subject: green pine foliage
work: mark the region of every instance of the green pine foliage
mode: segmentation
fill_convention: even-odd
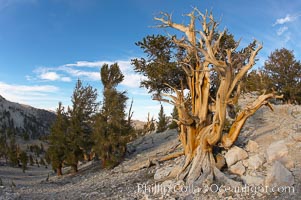
[[[55,170],[61,170],[64,161],[66,157],[65,152],[66,154],[66,136],[68,125],[68,120],[65,112],[61,102],[59,102],[59,105],[56,112],[57,116],[56,120],[52,126],[51,129],[51,133],[49,137],[49,147],[47,153],[47,155],[51,161],[52,167]]]
[[[133,129],[128,121],[130,120],[126,118],[126,114],[125,110],[126,106],[126,102],[128,99],[125,92],[120,92],[116,90],[117,85],[123,81],[124,77],[117,63],[109,66],[106,64],[102,66],[100,74],[101,74],[101,80],[104,88],[103,93],[103,102],[101,110],[97,115],[94,126],[93,138],[95,142],[93,149],[98,157],[101,159],[103,167],[108,168],[112,167],[119,163],[123,157],[126,151],[126,143],[129,135]]]
[[[166,130],[167,128],[168,120],[164,112],[164,111],[162,104],[158,115],[157,130],[156,129],[157,134],[158,132],[162,132]]]
[[[0,158],[4,158],[6,161],[7,163],[8,155],[8,146],[7,141],[6,134],[0,133]]]
[[[294,52],[287,49],[283,48],[281,49],[277,49],[271,53],[264,65],[264,70],[268,75],[270,79],[270,87],[274,88],[277,92],[284,95],[284,100],[288,103],[295,103],[300,104],[301,102],[301,63],[295,59]]]
[[[15,136],[13,133],[10,137],[10,139],[8,151],[8,156],[9,162],[11,166],[18,166],[19,164],[18,155],[19,151],[18,153],[18,147],[16,143]]]
[[[28,157],[25,151],[21,151],[20,155],[19,156],[20,161],[22,165],[22,168],[24,174],[26,169],[27,169]]]
[[[72,108],[68,108],[69,120],[69,125],[67,133],[66,142],[66,156],[65,163],[73,168],[73,172],[77,172],[78,170],[77,168],[78,162],[84,158],[84,155],[88,155],[91,153],[91,149],[93,145],[92,134],[92,130],[93,119],[98,106],[96,102],[97,96],[97,90],[89,85],[84,86],[80,80],[78,80],[75,87],[72,97]]]

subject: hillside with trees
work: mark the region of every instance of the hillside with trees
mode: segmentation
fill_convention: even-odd
[[[131,68],[140,79],[140,87],[145,89],[160,108],[156,117],[152,116],[148,109],[147,122],[133,121],[135,95],[129,103],[129,95],[124,83],[128,69],[117,62],[113,64],[103,64],[98,68],[100,88],[93,87],[88,81],[77,78],[70,99],[71,105],[67,106],[59,101],[55,114],[46,111],[6,101],[0,95],[0,199],[174,199],[299,199],[301,184],[301,62],[294,56],[294,51],[283,48],[272,51],[263,65],[259,66],[258,58],[264,44],[255,39],[248,44],[239,39],[227,29],[221,29],[219,20],[210,12],[193,8],[191,12],[183,16],[182,21],[170,13],[160,13],[155,19],[157,28],[164,30],[163,34],[149,34],[134,44],[143,52],[143,56],[131,58]],[[68,82],[69,78],[56,76],[51,79],[59,79]],[[73,64],[67,64],[59,67],[62,69]],[[171,113],[167,113],[166,108],[173,108]],[[80,68],[82,63],[78,62],[75,67]],[[96,63],[88,63],[92,69]],[[144,104],[143,108],[153,108]]]

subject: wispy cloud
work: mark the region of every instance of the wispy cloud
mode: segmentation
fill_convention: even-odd
[[[81,78],[92,81],[100,81],[100,68],[105,64],[111,65],[117,62],[121,70],[125,77],[121,85],[132,88],[136,88],[140,86],[140,82],[144,77],[134,72],[130,62],[129,60],[104,61],[78,61],[74,63],[70,63],[55,67],[40,67],[33,71],[36,75],[35,79],[31,76],[26,76],[28,80],[32,80],[55,81],[62,81],[69,82],[71,81],[71,77],[76,78]]]
[[[281,36],[284,32],[288,30],[288,27],[286,26],[282,26],[284,27],[280,27],[277,31],[278,32],[276,32],[278,36]]]
[[[38,107],[40,107],[42,101],[45,105],[48,102],[54,101],[56,103],[55,104],[60,100],[56,98],[55,99],[53,94],[58,92],[59,88],[55,86],[49,85],[25,85],[9,84],[4,82],[0,82],[0,93],[2,96],[8,100],[15,102],[32,105]]]
[[[297,20],[298,17],[300,17],[300,13],[299,15],[292,15],[288,14],[283,18],[276,19],[276,21],[273,25],[273,26],[277,25],[281,25],[289,22],[293,22],[293,21]]]
[[[65,82],[71,82],[71,78],[66,76],[63,76],[55,72],[43,72],[45,73],[41,73],[40,76],[40,77],[42,80],[55,81],[59,80]]]
[[[53,92],[57,92],[58,90],[58,88],[54,86],[50,85],[36,85],[32,86],[24,85],[19,85],[7,84],[3,82],[0,82],[0,91],[3,92],[14,91],[15,93],[22,92],[39,92],[44,93]]]
[[[296,22],[301,15],[301,14],[287,14],[285,17],[276,19],[275,23],[272,25],[280,27],[276,30],[275,29],[277,36],[278,36],[282,38],[280,41],[280,45],[283,47],[287,46],[288,42],[291,40],[292,36],[292,28],[293,30],[296,25]]]

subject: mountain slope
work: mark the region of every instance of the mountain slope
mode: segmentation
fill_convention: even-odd
[[[56,117],[56,115],[52,112],[40,109],[34,108],[30,106],[16,103],[8,101],[0,95],[0,133],[9,132],[13,132],[18,135],[22,136],[26,135],[33,139],[36,139],[42,136],[48,135],[50,132],[50,128]]]

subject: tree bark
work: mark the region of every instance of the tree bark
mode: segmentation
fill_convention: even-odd
[[[223,182],[227,183],[236,184],[228,179],[216,168],[216,163],[213,152],[213,148],[219,144],[226,149],[230,148],[237,139],[242,128],[247,119],[257,111],[262,105],[272,106],[266,101],[270,98],[282,98],[273,94],[269,94],[261,95],[258,99],[238,113],[228,133],[223,132],[226,121],[226,110],[228,105],[232,105],[237,102],[240,91],[240,82],[242,78],[252,67],[255,63],[255,58],[263,46],[260,44],[246,48],[239,56],[236,49],[239,45],[238,41],[235,48],[231,48],[221,51],[220,43],[225,33],[221,31],[217,38],[216,36],[218,23],[214,19],[212,14],[203,14],[195,8],[188,16],[190,17],[190,24],[186,26],[182,24],[177,24],[173,22],[170,15],[164,14],[162,18],[154,18],[162,23],[161,27],[170,27],[184,33],[186,38],[179,40],[174,37],[172,39],[177,46],[184,48],[187,52],[187,56],[182,67],[186,74],[188,87],[190,95],[188,99],[184,96],[183,86],[179,89],[171,87],[176,95],[163,94],[157,100],[168,102],[176,106],[179,115],[178,124],[180,128],[179,138],[183,147],[185,156],[185,161],[177,176],[180,179],[184,180],[188,183],[201,183],[205,181],[211,182],[216,178]],[[219,81],[217,90],[214,98],[211,97],[210,88],[211,83],[210,73],[213,69],[218,75]],[[195,20],[200,18],[202,30],[196,30]],[[171,100],[163,98],[162,96],[170,98]]]
[[[63,175],[62,171],[62,167],[58,167],[56,170],[57,176],[62,176]]]

